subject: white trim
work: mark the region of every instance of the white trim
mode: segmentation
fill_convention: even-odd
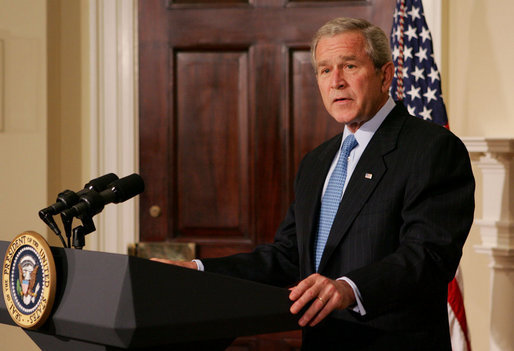
[[[479,226],[482,241],[481,245],[475,247],[477,251],[482,252],[487,249],[505,250],[514,254],[514,215],[511,210],[514,205],[514,177],[514,139],[508,138],[496,138],[468,137],[463,139],[473,161],[481,172],[482,198],[482,218],[474,221]]]
[[[431,33],[434,53],[434,58],[437,65],[440,72],[441,68],[442,60],[441,62],[442,52],[442,0],[422,0],[425,16],[429,29]]]
[[[514,271],[514,214],[512,210],[514,206],[514,139],[510,138],[462,138],[473,160],[477,166],[481,175],[482,218],[474,220],[480,230],[481,244],[474,247],[477,252],[489,255],[491,272],[490,301],[490,350],[514,350],[514,336],[512,332],[512,316],[514,312],[514,286],[512,282]]]
[[[118,0],[110,1],[90,0],[90,81],[91,133],[90,137],[91,153],[91,178],[111,172],[123,177],[138,171],[137,114],[137,47],[136,43],[137,23],[137,6],[134,1]],[[109,252],[126,253],[128,244],[137,241],[139,228],[138,220],[139,214],[137,199],[132,199],[122,204],[107,205],[103,212],[95,218],[97,231],[87,236],[88,249]]]

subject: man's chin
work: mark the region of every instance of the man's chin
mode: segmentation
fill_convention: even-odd
[[[358,122],[358,117],[353,114],[345,114],[337,113],[332,115],[333,119],[338,123],[348,125],[353,124]]]
[[[346,126],[353,133],[355,133],[360,127],[363,124],[367,121],[365,118],[351,114],[335,114],[337,115],[332,115],[335,121]]]

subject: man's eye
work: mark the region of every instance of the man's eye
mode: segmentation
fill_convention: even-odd
[[[324,68],[320,70],[320,74],[325,74],[329,72],[329,69],[328,68]]]
[[[356,68],[356,66],[352,64],[348,64],[346,67],[346,68],[351,70],[352,69]]]

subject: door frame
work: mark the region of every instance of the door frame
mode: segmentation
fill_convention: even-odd
[[[138,130],[138,104],[137,83],[138,79],[137,40],[137,0],[117,0],[111,1],[89,0],[89,54],[90,62],[89,71],[90,149],[90,173],[91,178],[112,172],[122,177],[139,171]],[[95,218],[97,232],[87,238],[88,249],[109,252],[126,254],[128,245],[139,241],[139,209],[137,197],[124,203],[106,206],[102,214]]]

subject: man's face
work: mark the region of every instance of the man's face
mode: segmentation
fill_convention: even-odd
[[[325,107],[329,113],[337,122],[346,124],[354,132],[365,122],[374,116],[387,100],[389,87],[392,77],[393,63],[387,63],[380,70],[376,70],[371,59],[365,50],[365,38],[358,32],[347,32],[330,37],[324,37],[319,40],[315,53],[317,81]]]

